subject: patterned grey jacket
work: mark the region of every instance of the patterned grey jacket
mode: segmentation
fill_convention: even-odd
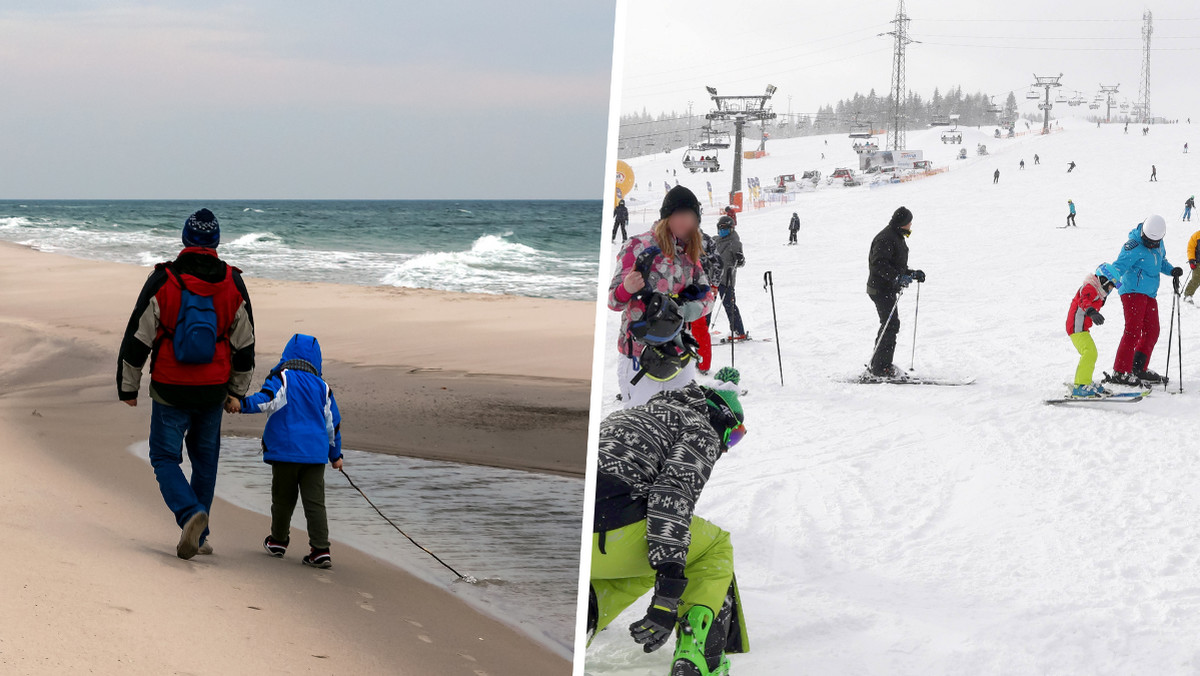
[[[704,390],[698,385],[692,382],[682,389],[665,391],[653,396],[647,404],[615,412],[601,423],[594,531],[602,533],[643,519],[647,521],[648,558],[650,565],[658,570],[667,565],[684,566],[690,539],[690,524],[695,505],[721,452],[720,440],[710,422]]]

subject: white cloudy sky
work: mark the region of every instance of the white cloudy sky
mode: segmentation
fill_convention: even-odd
[[[625,65],[622,83],[621,111],[686,111],[690,99],[701,113],[710,105],[703,85],[713,85],[722,94],[758,94],[768,83],[776,85],[775,112],[787,112],[789,94],[793,112],[813,112],[818,106],[874,89],[883,96],[890,87],[893,39],[876,35],[892,30],[896,0],[815,3],[772,0],[745,0],[735,3],[713,0],[693,0],[684,4],[663,0],[637,0],[628,4],[624,47]],[[1010,0],[988,3],[953,0],[909,0],[910,35],[923,43],[909,45],[907,69],[908,88],[928,97],[935,87],[963,86],[966,91],[996,94],[998,103],[1013,89],[1020,98],[1036,74],[1063,74],[1064,88],[1094,93],[1100,84],[1119,84],[1122,97],[1136,99],[1140,75],[1142,5],[1118,0]],[[1153,1],[1154,29],[1151,74],[1151,107],[1155,114],[1181,118],[1200,115],[1200,5],[1187,0]]]
[[[615,0],[563,3],[548,0],[401,2],[366,0],[340,3],[287,0],[185,2],[181,0],[6,0],[0,10],[0,198],[594,198],[601,195]]]

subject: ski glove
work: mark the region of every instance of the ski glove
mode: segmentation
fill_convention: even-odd
[[[689,324],[701,318],[704,312],[703,304],[698,301],[685,302],[679,307],[682,318],[685,323]]]
[[[1182,276],[1183,272],[1180,267],[1174,267],[1171,272],[1173,277],[1178,278]]]
[[[744,255],[739,251],[735,256],[735,263],[736,267],[743,267],[745,264],[745,260]]]
[[[921,270],[913,270],[909,272],[915,281],[919,283],[923,283],[926,279],[925,273]]]
[[[905,288],[909,286],[913,281],[913,277],[907,274],[899,276],[897,283],[900,288]]]
[[[1103,316],[1094,308],[1089,308],[1085,314],[1093,320],[1096,325],[1103,325],[1105,320]]]
[[[1197,265],[1197,260],[1193,259],[1192,259],[1188,261],[1189,265],[1192,270],[1196,269]]]
[[[654,595],[645,617],[630,626],[630,633],[635,642],[642,645],[644,652],[649,653],[661,648],[669,639],[677,623],[680,598],[688,582],[686,578],[672,578],[659,575],[656,579]]]

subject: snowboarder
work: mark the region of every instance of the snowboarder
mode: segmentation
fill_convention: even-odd
[[[1150,360],[1159,335],[1158,302],[1156,298],[1161,275],[1172,275],[1174,290],[1178,294],[1182,269],[1170,265],[1161,244],[1167,230],[1165,220],[1155,213],[1131,231],[1120,255],[1112,265],[1120,277],[1120,296],[1124,313],[1125,327],[1113,367],[1112,382],[1127,385],[1151,384],[1164,382],[1165,378],[1149,369]]]
[[[1072,171],[1076,166],[1076,164],[1072,161],[1070,161],[1069,164],[1068,168],[1067,173],[1071,173]]]
[[[628,239],[626,231],[626,226],[628,222],[629,213],[624,199],[621,199],[613,211],[614,222],[611,239],[615,244],[618,228],[620,229],[623,243]]]
[[[999,169],[996,169],[994,173],[994,184],[998,183],[1000,175],[1000,173]]]
[[[794,212],[789,223],[789,238],[788,245],[796,245],[798,232],[800,228],[800,220],[798,216],[798,213]]]
[[[1075,374],[1071,397],[1097,397],[1112,394],[1100,384],[1094,383],[1093,378],[1097,355],[1096,346],[1088,330],[1094,325],[1102,325],[1105,320],[1099,311],[1104,305],[1108,294],[1121,287],[1118,274],[1112,266],[1106,263],[1099,266],[1094,274],[1089,274],[1071,302],[1066,324],[1066,332],[1081,357]]]
[[[1149,180],[1153,182],[1157,182],[1156,171],[1156,166],[1152,164],[1152,172]]]
[[[1034,165],[1039,165],[1040,163],[1040,159],[1039,155],[1035,154],[1034,157]]]
[[[1067,220],[1067,226],[1063,226],[1065,227],[1070,226],[1077,227],[1075,222],[1076,212],[1076,208],[1074,202],[1070,199],[1068,199],[1069,213]]]
[[[926,277],[924,271],[908,269],[908,247],[905,239],[911,234],[912,212],[901,205],[893,214],[887,226],[876,235],[871,244],[869,254],[869,278],[867,284],[867,292],[876,308],[880,323],[876,338],[876,348],[869,368],[872,376],[886,378],[896,378],[902,373],[892,362],[900,322],[896,311],[899,293],[913,281],[924,282]]]
[[[223,406],[248,391],[254,368],[254,329],[249,294],[238,270],[217,257],[220,233],[218,218],[208,209],[200,209],[186,219],[182,233],[183,248],[174,261],[157,264],[146,280],[126,328],[120,348],[116,381],[119,399],[130,406],[137,406],[143,367],[150,363],[152,409],[149,439],[149,457],[163,498],[181,530],[176,552],[181,560],[213,552],[207,540],[209,519],[217,478]],[[182,471],[182,449],[185,445],[191,466],[190,480]]]
[[[1190,221],[1190,215],[1191,211],[1195,206],[1194,195],[1188,198],[1185,202],[1185,210],[1183,214],[1183,221]]]
[[[745,340],[747,336],[737,303],[735,290],[737,269],[743,266],[745,262],[740,237],[736,231],[736,223],[728,216],[722,216],[717,222],[718,232],[715,248],[721,259],[722,267],[722,276],[718,286],[718,291],[730,325],[730,341]]]
[[[699,228],[701,206],[695,195],[685,187],[674,187],[666,194],[660,209],[660,218],[648,232],[631,237],[620,249],[617,268],[610,286],[607,307],[623,314],[618,341],[618,378],[625,407],[643,404],[657,391],[683,387],[695,377],[694,355],[686,347],[694,340],[682,327],[711,312],[715,295],[700,263],[703,241]],[[676,329],[665,336],[656,332],[673,324]],[[648,302],[654,312],[648,316]],[[651,329],[657,330],[653,337],[647,332]]]
[[[1200,261],[1200,231],[1196,231],[1190,238],[1188,244],[1187,253],[1188,261],[1191,271],[1189,278],[1183,293],[1183,300],[1194,305],[1193,296],[1200,285],[1200,275],[1197,275],[1195,271]]]
[[[653,589],[653,596],[645,616],[628,627],[631,637],[647,653],[661,649],[674,633],[677,637],[671,674],[729,674],[728,653],[747,653],[749,644],[734,572],[733,549],[728,532],[693,513],[716,462],[745,436],[744,413],[737,391],[740,376],[736,370],[725,366],[710,385],[690,383],[681,389],[658,393],[645,404],[610,414],[600,425],[587,626],[588,643],[626,608]]]
[[[1023,159],[1021,159],[1019,164],[1019,168],[1020,170],[1024,170],[1025,167],[1025,163]]]

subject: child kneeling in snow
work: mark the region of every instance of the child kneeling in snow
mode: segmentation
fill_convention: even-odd
[[[303,564],[323,568],[331,568],[330,545],[324,494],[324,473],[327,460],[337,470],[343,465],[340,430],[340,415],[331,389],[321,376],[321,350],[316,337],[295,333],[284,348],[280,362],[269,374],[259,392],[231,403],[230,412],[253,413],[265,412],[269,415],[262,437],[263,460],[272,466],[272,516],[271,531],[262,544],[271,556],[282,557],[289,543],[291,519],[298,496],[302,501],[309,537],[310,553],[302,559]]]
[[[1106,263],[1099,266],[1094,274],[1089,275],[1076,294],[1071,304],[1066,324],[1067,333],[1080,355],[1080,361],[1076,372],[1071,396],[1080,397],[1104,396],[1112,393],[1093,381],[1094,368],[1097,358],[1097,350],[1089,331],[1092,325],[1103,325],[1104,318],[1099,311],[1103,306],[1109,293],[1115,289],[1120,288],[1120,276],[1110,264]]]

